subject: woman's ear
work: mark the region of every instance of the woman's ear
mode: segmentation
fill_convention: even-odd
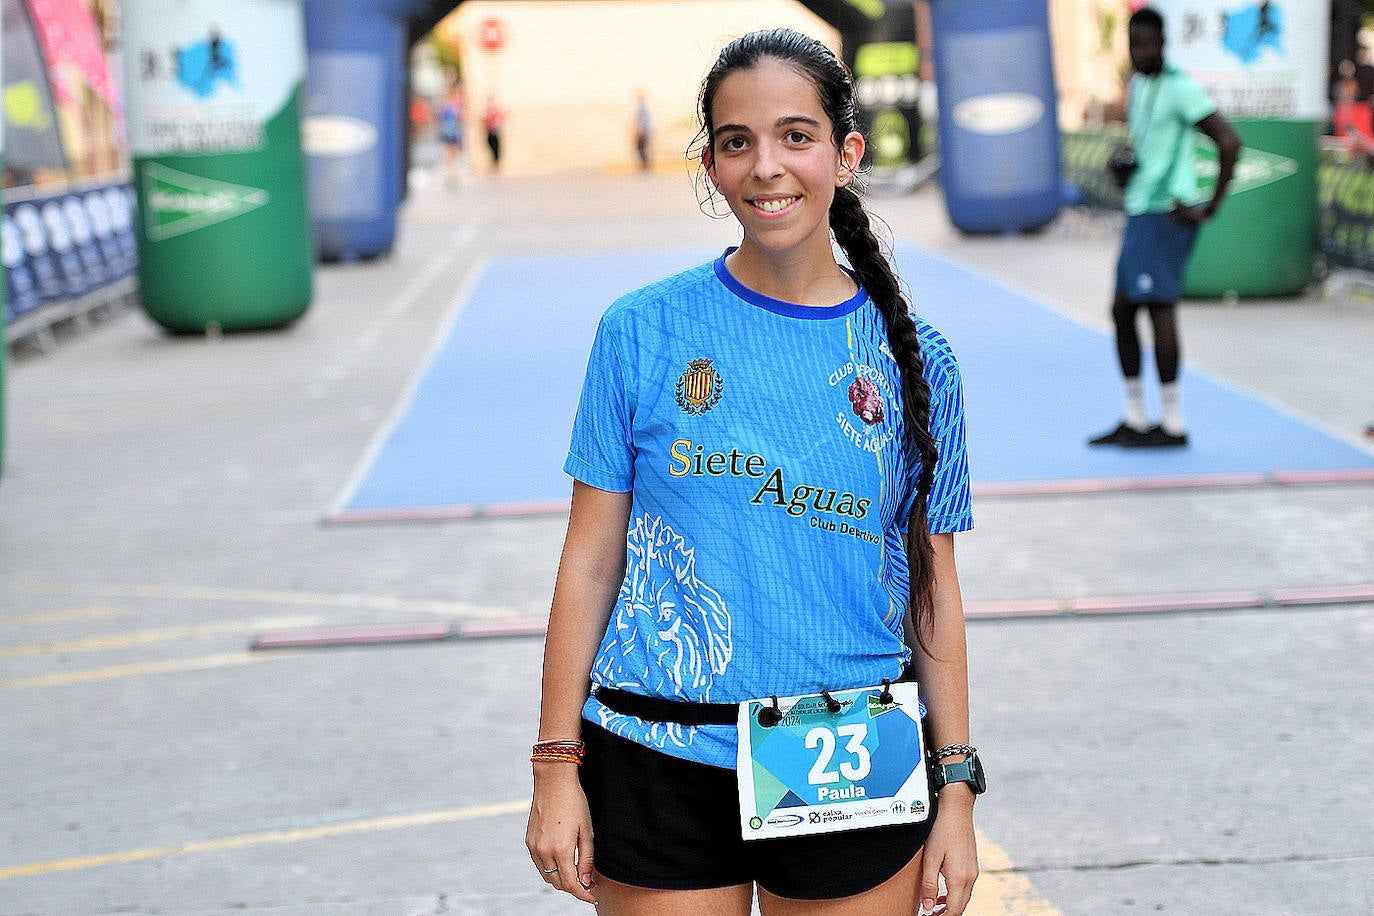
[[[861,162],[866,148],[866,143],[862,134],[857,131],[851,131],[844,139],[840,148],[839,162],[836,178],[836,187],[843,187],[851,181]]]

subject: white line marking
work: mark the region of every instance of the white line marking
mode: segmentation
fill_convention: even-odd
[[[491,258],[483,254],[473,262],[449,307],[446,315],[432,339],[426,354],[413,374],[391,412],[378,429],[341,493],[326,513],[329,517],[340,514],[353,499],[391,435],[407,414],[423,380],[427,376],[449,338],[458,319],[467,306],[478,282],[485,273]]]
[[[377,316],[340,356],[322,369],[320,377],[326,381],[337,381],[348,376],[360,359],[374,347],[386,329],[415,305],[430,285],[464,256],[464,246],[477,235],[478,225],[470,222],[460,225],[442,251],[426,263],[385,307],[378,312]]]

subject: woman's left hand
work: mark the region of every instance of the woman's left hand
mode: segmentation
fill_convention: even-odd
[[[941,916],[962,916],[970,899],[978,874],[978,861],[972,814],[975,796],[967,786],[955,783],[944,788],[941,793],[934,824],[923,848],[917,913],[935,913],[938,904],[945,904]],[[942,874],[945,880],[946,894],[942,897],[939,893],[939,878]]]

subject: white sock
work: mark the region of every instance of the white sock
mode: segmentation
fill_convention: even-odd
[[[1181,405],[1181,394],[1178,382],[1174,382],[1161,385],[1161,396],[1162,408],[1161,427],[1171,435],[1181,435],[1186,432],[1186,426],[1183,416]]]
[[[1125,421],[1127,425],[1138,431],[1145,431],[1150,426],[1145,405],[1143,385],[1139,377],[1125,379],[1126,416]]]

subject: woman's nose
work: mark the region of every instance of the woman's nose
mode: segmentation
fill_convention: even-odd
[[[759,145],[758,151],[753,170],[756,178],[760,180],[772,180],[780,177],[783,171],[782,161],[777,151],[772,144],[764,143]]]

